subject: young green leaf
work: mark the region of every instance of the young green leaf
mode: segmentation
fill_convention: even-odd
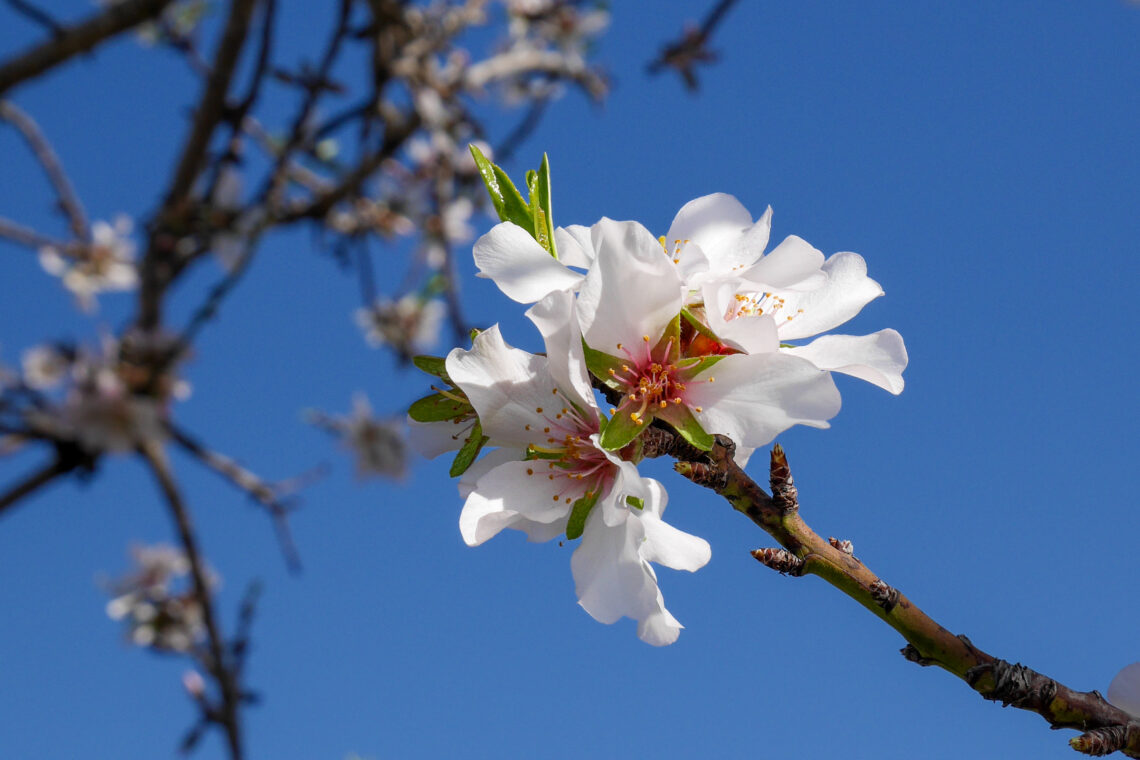
[[[684,439],[697,448],[703,451],[710,451],[715,441],[713,436],[706,432],[688,407],[684,405],[671,405],[659,411],[657,416],[671,425]]]
[[[423,355],[419,355],[412,358],[412,362],[417,368],[426,373],[442,379],[450,384],[450,381],[446,372],[446,358]]]
[[[533,221],[529,207],[505,171],[488,160],[475,145],[471,144],[469,148],[481,177],[488,191],[497,214],[501,221],[509,221],[529,231],[533,229]]]
[[[544,152],[542,163],[532,182],[528,183],[530,207],[534,226],[533,233],[536,240],[548,250],[556,260],[558,257],[555,245],[548,157]]]
[[[436,393],[420,399],[412,403],[408,411],[408,415],[417,422],[431,422],[454,419],[472,411],[470,403],[465,400],[458,400]]]
[[[614,375],[623,371],[622,366],[629,364],[629,359],[616,357],[594,349],[588,346],[583,339],[583,347],[587,368],[594,376],[613,389],[620,390],[624,387],[614,379]]]
[[[455,457],[449,471],[450,477],[459,477],[470,467],[489,438],[482,434],[480,421],[476,420],[471,432]]]
[[[614,451],[623,448],[635,439],[645,428],[645,421],[639,422],[630,415],[618,412],[614,414],[599,438],[600,446],[609,451]]]
[[[597,502],[598,492],[590,492],[574,502],[568,521],[566,531],[566,539],[573,540],[579,538],[583,533],[586,520],[590,512]]]

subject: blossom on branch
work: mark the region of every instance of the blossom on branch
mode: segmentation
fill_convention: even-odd
[[[96,305],[94,297],[99,292],[132,290],[138,283],[138,275],[134,261],[136,246],[130,235],[134,225],[129,217],[120,214],[112,225],[98,220],[91,227],[91,241],[65,251],[49,246],[42,247],[39,254],[42,267],[50,274],[60,277],[64,286],[75,294],[81,308],[85,311],[93,311]]]

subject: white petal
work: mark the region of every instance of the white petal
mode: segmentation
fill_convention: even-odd
[[[526,455],[525,449],[505,447],[491,450],[479,458],[461,475],[457,485],[461,498],[466,499],[475,489],[478,480],[493,469],[507,462],[524,460]]]
[[[554,258],[522,228],[512,223],[506,222],[497,225],[474,244],[475,262],[480,271],[478,276],[492,279],[507,296],[521,303],[534,303],[552,291],[576,288],[584,276],[571,270]]]
[[[705,306],[705,313],[708,326],[724,343],[746,353],[763,353],[777,351],[780,343],[776,323],[771,315],[765,314],[741,316],[726,320],[725,315],[735,310],[736,303],[735,299],[738,283],[730,281],[722,281],[718,283],[707,283],[701,288]]]
[[[879,284],[867,276],[866,262],[856,253],[837,253],[828,258],[822,268],[828,277],[827,284],[815,290],[805,293],[783,293],[787,305],[783,313],[794,318],[782,322],[777,318],[781,339],[794,339],[812,336],[829,330],[851,319],[869,302],[884,294]]]
[[[577,319],[574,296],[565,290],[549,294],[525,313],[543,335],[550,373],[556,386],[582,408],[596,415],[596,404],[583,353],[581,332]]]
[[[819,287],[826,282],[826,276],[820,271],[824,263],[824,254],[801,238],[793,235],[789,236],[753,266],[741,273],[741,277],[758,284],[778,288],[788,288],[803,289],[807,287]]]
[[[469,433],[470,421],[449,420],[425,423],[416,421],[408,417],[406,421],[408,432],[408,444],[416,451],[426,458],[433,459],[443,453],[457,450],[462,447]]]
[[[556,228],[554,234],[556,248],[560,262],[566,266],[587,269],[592,265],[595,259],[595,253],[591,239],[591,233],[590,228],[580,225],[571,225],[565,228],[561,227]]]
[[[640,552],[645,560],[679,570],[695,571],[707,564],[711,557],[711,547],[704,539],[684,532],[664,522],[660,516],[668,499],[664,488],[657,480],[646,479],[651,483],[652,498],[646,500],[643,510],[633,509],[629,512],[641,521],[646,536]]]
[[[638,623],[638,635],[640,639],[653,646],[668,646],[676,641],[683,626],[664,606],[662,595],[658,591],[658,606]]]
[[[466,543],[473,546],[485,541],[512,524],[517,515],[538,523],[550,523],[568,518],[572,503],[580,494],[574,493],[564,496],[568,486],[574,485],[564,478],[549,479],[545,468],[535,461],[513,461],[502,464],[479,478],[474,489],[466,499],[460,519],[460,529]],[[571,503],[566,503],[565,498],[571,498]]]
[[[825,428],[829,426],[827,421],[840,411],[840,396],[829,373],[820,370],[806,360],[781,353],[739,354],[726,357],[687,385],[686,400],[707,432],[727,435],[740,446],[757,447],[768,443],[779,433],[796,424]],[[703,382],[713,376],[716,382]]]
[[[805,346],[781,349],[785,353],[807,359],[820,369],[843,373],[862,379],[897,395],[902,392],[904,385],[902,374],[908,363],[908,357],[901,335],[893,329],[888,329],[864,336],[828,335],[820,337]]]
[[[544,423],[543,410],[555,403],[554,384],[548,372],[546,358],[511,347],[503,341],[497,325],[477,335],[471,350],[453,349],[447,357],[446,368],[450,377],[467,395],[478,415],[485,434],[504,445],[516,444],[523,445],[540,440],[539,432]]]
[[[1113,679],[1109,687],[1107,694],[1108,701],[1115,706],[1129,713],[1138,720],[1140,720],[1140,662],[1130,664],[1121,670]]]
[[[754,226],[750,212],[733,196],[721,192],[698,198],[685,204],[677,214],[666,237],[666,243],[669,247],[689,241],[699,246],[709,260],[708,269],[718,272],[727,272],[750,264],[761,256],[768,241],[771,215],[769,210]]]
[[[659,339],[669,321],[681,311],[682,282],[673,264],[663,253],[659,243],[641,224],[603,219],[592,228],[594,246],[598,253],[598,259],[587,275],[578,299],[578,309],[585,341],[593,348],[607,353],[620,355],[619,343],[634,351],[641,344],[643,335],[648,335],[652,344]]]

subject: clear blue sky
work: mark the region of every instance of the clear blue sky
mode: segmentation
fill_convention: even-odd
[[[731,192],[756,214],[774,206],[773,239],[797,233],[823,251],[859,251],[886,292],[844,331],[900,330],[911,354],[901,397],[840,377],[845,406],[829,431],[795,430],[783,435],[806,518],[821,534],[852,539],[858,556],[943,624],[995,655],[1027,664],[1076,688],[1105,690],[1117,669],[1140,658],[1140,610],[1137,606],[1137,347],[1140,209],[1140,7],[1123,0],[865,3],[773,1],[739,3],[714,39],[723,59],[701,73],[701,93],[689,96],[675,76],[645,77],[644,65],[687,19],[692,3],[617,3],[599,57],[616,75],[613,96],[599,109],[573,94],[558,103],[509,169],[516,174],[550,153],[557,224],[636,218],[660,235],[684,201],[713,191]],[[950,675],[903,661],[899,636],[818,579],[786,579],[757,565],[747,553],[772,541],[716,497],[653,467],[670,490],[669,522],[712,543],[713,561],[697,574],[658,572],[668,608],[687,626],[676,645],[659,650],[638,642],[630,620],[603,627],[576,606],[566,548],[505,534],[476,549],[464,546],[456,524],[461,504],[443,462],[418,462],[406,484],[356,483],[349,460],[299,418],[304,407],[347,412],[353,391],[365,390],[378,410],[394,412],[423,393],[421,377],[365,345],[351,318],[358,288],[302,234],[270,237],[238,294],[203,335],[189,374],[195,394],[176,411],[183,424],[271,479],[289,477],[327,460],[334,473],[308,490],[294,526],[306,568],[299,578],[285,572],[268,520],[238,494],[184,460],[176,460],[211,560],[226,580],[221,597],[228,629],[246,582],[265,579],[247,682],[265,697],[246,717],[250,758],[639,757],[1072,758],[1067,732],[1053,733],[1039,717],[987,703]],[[165,758],[194,714],[178,682],[183,664],[126,646],[94,579],[126,570],[129,543],[173,540],[171,524],[146,472],[129,460],[109,460],[94,483],[57,485],[0,520],[0,754],[3,758]],[[14,93],[50,135],[94,218],[149,212],[184,134],[183,114],[195,92],[173,58],[124,41]],[[0,358],[11,366],[24,348],[49,338],[97,335],[28,251],[0,243]],[[10,130],[0,130],[0,215],[48,228],[50,192]],[[538,337],[510,303],[464,259],[463,303],[475,323],[501,322],[508,341],[536,349]],[[322,43],[302,3],[283,3],[286,40],[309,52]],[[22,47],[32,28],[0,9],[0,56]],[[127,297],[103,297],[102,319],[114,326],[129,313]],[[215,274],[203,272],[178,297],[187,310]],[[38,461],[23,455],[0,463],[5,483]],[[215,735],[198,756],[223,756]]]

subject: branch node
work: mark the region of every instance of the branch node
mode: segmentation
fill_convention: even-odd
[[[1074,750],[1088,755],[1099,756],[1111,754],[1126,747],[1128,726],[1110,726],[1110,727],[1094,729],[1070,740],[1069,744]]]
[[[990,663],[984,663],[968,669],[965,675],[966,682],[988,700],[1001,702],[1003,706],[1012,706],[1023,709],[1034,709],[1037,705],[1049,704],[1058,689],[1056,682],[1019,663],[1011,664],[999,658]],[[977,684],[987,675],[991,677],[994,685],[988,691],[982,691]]]
[[[898,590],[892,587],[879,579],[875,579],[870,585],[869,590],[872,599],[887,613],[891,612],[898,603],[900,594]]]
[[[752,556],[763,565],[778,572],[782,575],[790,575],[794,577],[802,576],[806,562],[784,548],[761,548],[751,552]]]
[[[770,482],[774,506],[786,515],[798,511],[798,493],[792,477],[785,453],[778,442],[771,451]]]
[[[918,665],[924,667],[928,667],[937,664],[937,660],[923,656],[913,644],[908,644],[899,651],[905,659]]]
[[[829,537],[828,542],[832,547],[845,554],[853,557],[853,543],[849,540],[841,540],[834,537]]]
[[[674,471],[698,485],[720,492],[727,486],[728,473],[722,469],[707,463],[697,462],[676,461],[674,465]]]

